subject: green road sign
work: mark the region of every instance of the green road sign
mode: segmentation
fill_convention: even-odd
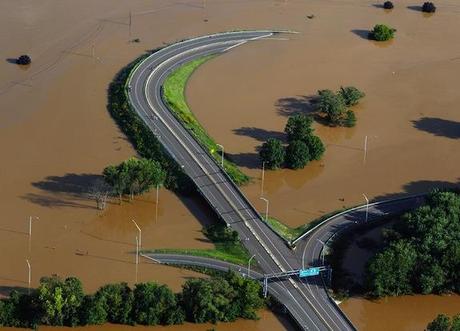
[[[306,277],[319,275],[320,271],[320,268],[318,267],[313,267],[315,268],[301,269],[299,272],[299,277]]]

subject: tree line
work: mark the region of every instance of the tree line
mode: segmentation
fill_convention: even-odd
[[[423,294],[453,292],[460,293],[460,195],[453,192],[435,191],[428,196],[424,205],[411,212],[405,214],[400,222],[396,222],[392,229],[385,232],[386,244],[385,248],[371,259],[367,267],[367,286],[370,294],[376,297],[417,293]]]
[[[439,314],[433,321],[428,324],[426,330],[429,331],[460,331],[460,314],[455,315],[451,318],[443,314]]]
[[[185,282],[180,293],[174,293],[166,286],[151,282],[136,284],[132,290],[126,283],[110,284],[103,286],[93,294],[84,294],[81,281],[73,276],[63,280],[58,277],[45,277],[41,279],[39,287],[28,294],[12,291],[9,297],[0,300],[0,326],[23,327],[35,328],[39,325],[62,326],[97,325],[109,322],[117,324],[164,325],[180,324],[186,321],[198,323],[225,321],[233,321],[238,318],[257,319],[256,311],[262,307],[265,302],[262,296],[260,284],[253,280],[244,278],[230,271],[221,276],[214,276],[208,279],[190,279]]]

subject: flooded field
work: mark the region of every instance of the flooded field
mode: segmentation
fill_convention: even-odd
[[[270,213],[291,225],[298,225],[344,205],[359,203],[364,192],[370,197],[383,197],[399,192],[416,192],[440,183],[457,183],[459,117],[457,113],[460,63],[460,44],[451,41],[459,39],[460,9],[456,1],[442,1],[435,16],[425,18],[420,12],[405,8],[413,3],[401,1],[393,12],[388,14],[373,6],[373,1],[348,0],[344,1],[255,1],[190,1],[104,0],[96,1],[47,0],[39,2],[28,0],[0,2],[0,39],[2,60],[0,64],[0,146],[3,156],[0,171],[0,295],[27,286],[27,258],[32,264],[32,286],[36,286],[41,276],[55,274],[80,277],[89,292],[108,282],[135,280],[133,253],[136,230],[130,220],[135,219],[143,228],[143,248],[164,247],[211,247],[200,231],[202,225],[213,221],[214,215],[197,199],[178,197],[164,190],[160,191],[159,218],[155,219],[155,193],[119,205],[111,204],[101,215],[86,194],[107,164],[120,162],[135,153],[105,110],[107,86],[118,70],[145,51],[187,37],[243,28],[279,28],[300,31],[295,35],[284,35],[290,40],[265,40],[246,45],[211,61],[199,69],[189,85],[188,98],[192,109],[210,133],[256,181],[244,190],[259,207],[258,164],[255,147],[270,136],[279,136],[290,113],[305,109],[305,98],[322,88],[336,89],[341,85],[356,85],[368,94],[357,111],[358,123],[354,129],[334,129],[317,126],[317,132],[329,146],[324,159],[298,172],[285,170],[266,173],[265,194],[270,200]],[[184,280],[196,273],[144,263],[140,266],[139,281],[154,280],[178,289]],[[383,20],[398,29],[395,41],[383,48],[362,38],[362,31]],[[261,321],[228,324],[217,329],[282,330],[284,325],[272,313],[264,312]],[[20,68],[10,62],[20,54],[32,55],[32,66]],[[364,164],[362,146],[365,135],[369,137],[368,157]],[[29,215],[39,216],[33,223],[29,249]],[[205,331],[210,326],[192,326]],[[178,328],[190,331],[190,325]],[[129,42],[138,37],[141,43]]]

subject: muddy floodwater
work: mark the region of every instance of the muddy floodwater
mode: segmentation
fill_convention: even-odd
[[[0,172],[0,294],[5,295],[13,288],[27,288],[27,258],[32,266],[32,286],[36,286],[41,276],[55,274],[80,277],[89,292],[108,282],[135,280],[134,250],[137,231],[130,219],[135,219],[142,228],[142,248],[171,247],[211,248],[200,231],[203,224],[215,221],[215,217],[200,199],[179,197],[165,190],[160,191],[157,220],[154,193],[139,197],[134,202],[110,203],[106,211],[99,213],[87,195],[105,165],[122,161],[136,153],[105,110],[107,87],[118,70],[144,52],[187,37],[237,29],[274,28],[295,30],[299,32],[245,45],[202,65],[192,79],[186,94],[192,109],[208,131],[255,181],[243,189],[259,208],[260,172],[255,147],[269,137],[280,137],[289,113],[307,110],[306,100],[319,89],[355,85],[368,94],[356,111],[358,120],[356,129],[334,129],[316,125],[316,130],[328,146],[324,159],[296,172],[285,170],[266,173],[265,194],[270,200],[270,213],[293,226],[307,222],[326,212],[361,202],[362,192],[373,198],[422,191],[439,184],[451,185],[457,182],[458,146],[460,118],[456,107],[459,103],[460,60],[460,10],[457,0],[440,1],[436,14],[426,18],[408,0],[401,1],[390,14],[366,0],[325,1],[261,0],[234,1],[218,0],[153,1],[69,0],[7,0],[0,3],[0,149],[2,153]],[[141,261],[138,281],[154,280],[178,290],[185,280],[198,274]],[[284,324],[269,312],[263,312],[261,321],[219,325],[218,329],[281,330]],[[393,43],[378,45],[362,38],[368,29],[381,21],[398,29]],[[20,68],[12,63],[20,54],[29,54],[33,60],[31,66]],[[358,326],[376,318],[370,311],[359,308]],[[204,330],[210,327],[185,325],[177,330]],[[368,153],[365,163],[363,159],[364,136],[368,136]],[[33,220],[31,237],[29,231],[29,215],[40,217]],[[439,312],[435,304],[431,306],[430,316]],[[139,37],[140,43],[129,42]]]

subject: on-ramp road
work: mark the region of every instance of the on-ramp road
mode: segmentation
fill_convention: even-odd
[[[164,48],[154,53],[140,63],[132,73],[128,85],[130,103],[139,116],[156,136],[168,152],[194,182],[198,190],[220,217],[238,233],[243,243],[251,254],[255,254],[258,264],[266,275],[300,269],[302,265],[302,256],[290,249],[283,240],[268,227],[259,214],[210,154],[206,151],[180,123],[166,105],[162,97],[162,84],[169,73],[186,62],[211,54],[221,54],[245,43],[272,36],[275,32],[267,31],[243,31],[239,32],[217,34],[183,41]],[[270,285],[269,289],[285,306],[300,328],[306,330],[354,330],[356,329],[335,304],[326,296],[319,278],[298,279],[294,278],[281,279]]]

